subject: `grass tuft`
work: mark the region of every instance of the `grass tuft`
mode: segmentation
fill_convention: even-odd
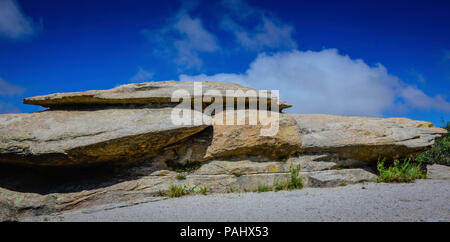
[[[184,186],[172,185],[170,185],[167,196],[172,198],[175,197],[180,197],[186,195],[190,194],[189,193],[185,188]]]
[[[426,179],[426,172],[422,170],[422,164],[420,161],[419,163],[411,162],[412,158],[408,158],[400,162],[399,160],[395,160],[391,166],[387,167],[385,165],[385,159],[378,161],[377,166],[377,170],[379,171],[379,175],[377,178],[377,182],[410,182],[416,179]]]
[[[201,185],[198,189],[198,193],[199,193],[203,195],[207,195],[208,189],[206,187],[202,186]]]
[[[258,187],[252,192],[259,192],[257,193],[266,192],[272,191],[272,187],[265,185],[258,185]]]
[[[176,177],[177,180],[185,180],[186,178],[187,177],[183,174],[177,174]]]
[[[276,182],[274,185],[274,190],[276,191],[285,190],[302,189],[303,187],[303,183],[302,178],[299,174],[301,167],[300,165],[294,166],[291,165],[290,170],[290,174],[288,178],[288,179],[282,182]]]

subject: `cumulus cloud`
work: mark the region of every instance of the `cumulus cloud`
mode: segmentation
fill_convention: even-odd
[[[414,108],[425,109],[430,109],[441,110],[446,112],[450,112],[450,103],[448,102],[442,97],[438,95],[434,97],[431,97],[427,95],[421,90],[415,87],[411,86],[406,86],[399,90],[399,96],[404,99],[405,103],[409,106]]]
[[[34,23],[32,19],[28,17],[23,14],[18,3],[14,0],[0,0],[0,36],[12,39],[17,39],[33,35],[40,27]]]
[[[140,67],[139,67],[138,71],[134,76],[129,79],[129,81],[134,82],[143,82],[152,80],[154,73],[150,72],[145,70]]]
[[[203,80],[224,81],[235,82],[255,88],[270,90],[275,89],[280,90],[281,98],[294,105],[288,112],[307,113],[324,113],[346,115],[381,116],[383,112],[395,108],[398,100],[402,100],[407,107],[425,109],[433,109],[449,111],[449,103],[441,97],[429,97],[419,89],[405,84],[396,77],[388,73],[385,67],[380,64],[370,66],[360,59],[352,59],[348,56],[339,54],[336,49],[325,49],[321,51],[301,51],[295,50],[287,52],[281,52],[271,55],[261,54],[251,63],[249,69],[243,74],[223,73],[210,76],[203,74],[195,76],[180,75],[180,81]]]
[[[262,50],[266,48],[279,50],[282,49],[295,49],[297,46],[292,36],[294,29],[291,25],[283,23],[277,18],[262,10],[248,5],[247,2],[239,0],[231,0],[227,1],[223,1],[222,4],[229,11],[223,17],[221,21],[221,26],[224,30],[229,31],[233,34],[240,45],[247,49],[258,51]],[[251,27],[246,27],[253,22],[257,22]]]
[[[167,24],[161,28],[154,30],[144,29],[142,32],[146,38],[154,44],[155,48],[155,54],[165,54],[170,56],[171,53],[174,49],[176,53],[175,61],[178,65],[186,69],[195,68],[199,68],[203,65],[201,58],[199,57],[199,53],[212,53],[219,49],[215,36],[204,28],[202,21],[198,18],[193,18],[188,12],[194,7],[190,5],[188,6],[183,6],[175,16],[169,20]]]
[[[24,88],[11,84],[5,81],[4,79],[0,78],[0,96],[9,96],[18,95],[22,94],[25,90]]]

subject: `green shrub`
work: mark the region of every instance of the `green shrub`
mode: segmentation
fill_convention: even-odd
[[[377,170],[379,171],[379,175],[377,178],[377,182],[410,182],[416,179],[426,179],[426,172],[422,170],[422,164],[415,162],[411,162],[413,158],[403,159],[403,163],[396,159],[391,166],[387,167],[385,165],[385,159],[378,161],[377,166]]]
[[[435,163],[437,164],[450,165],[450,137],[448,134],[447,136],[441,139],[437,140],[430,150],[417,154],[414,158],[416,160],[423,163],[433,164]],[[450,133],[450,122],[447,122],[446,126],[444,128],[448,130]]]

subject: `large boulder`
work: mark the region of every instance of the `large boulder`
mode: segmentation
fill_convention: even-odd
[[[74,110],[69,111],[59,110],[20,114],[10,114],[0,115],[0,162],[20,164],[51,166],[82,165],[93,164],[110,161],[135,161],[156,154],[156,152],[164,147],[182,140],[206,128],[206,125],[176,125],[171,122],[171,108],[150,109],[146,108],[137,109],[129,108],[107,108],[78,111]]]
[[[171,100],[173,93],[177,90],[184,90],[189,92],[191,98],[203,97],[202,104],[207,105],[213,102],[215,96],[207,91],[218,90],[223,97],[223,103],[225,103],[227,97],[232,98],[236,101],[236,95],[226,93],[227,90],[236,91],[258,91],[258,90],[246,87],[238,84],[227,82],[215,82],[211,81],[191,82],[166,81],[156,82],[136,83],[118,86],[118,87],[106,90],[94,90],[78,92],[64,93],[58,93],[27,98],[23,100],[23,104],[30,104],[53,108],[92,106],[118,105],[125,104],[143,105],[144,104],[173,104]],[[279,111],[292,106],[279,99]],[[198,93],[194,88],[194,83],[201,84],[201,89]],[[277,100],[269,95],[266,99],[269,106],[272,100]],[[260,98],[255,98],[256,103]],[[252,99],[247,98],[246,102]]]
[[[434,127],[432,123],[421,121],[417,121],[405,118],[375,118],[361,117],[341,116],[321,114],[287,114],[297,121],[300,130],[302,146],[301,151],[308,153],[333,153],[337,154],[339,158],[353,159],[365,162],[373,162],[383,158],[392,159],[396,159],[409,156],[414,153],[425,150],[433,145],[435,140],[447,134],[445,129]]]
[[[281,158],[285,158],[299,150],[301,146],[300,130],[295,120],[286,114],[276,114],[272,112],[258,111],[253,112],[246,110],[244,124],[239,125],[237,121],[238,111],[227,111],[216,114],[214,118],[217,123],[220,119],[221,123],[213,126],[213,135],[212,140],[206,151],[205,158],[209,159],[212,158],[243,155],[260,155],[274,159]],[[234,117],[233,125],[226,125],[226,117]],[[269,132],[272,124],[275,130],[274,134]],[[269,123],[276,118],[278,119],[276,126],[275,122]],[[269,118],[262,118],[264,113]],[[251,119],[258,121],[252,124]],[[267,135],[263,134],[266,129]],[[265,123],[261,121],[265,119]]]

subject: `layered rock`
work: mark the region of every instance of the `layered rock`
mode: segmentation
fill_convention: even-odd
[[[176,90],[183,90],[188,93],[190,98],[199,98],[206,105],[211,104],[217,96],[209,91],[214,90],[219,91],[223,98],[222,102],[225,104],[227,97],[236,100],[236,93],[229,94],[227,91],[241,91],[245,94],[248,90],[257,92],[258,90],[246,87],[238,84],[227,82],[213,82],[209,81],[195,82],[201,85],[201,89],[196,88],[194,82],[163,81],[161,82],[154,82],[138,83],[123,85],[107,90],[93,90],[80,92],[62,93],[58,93],[27,98],[23,100],[23,104],[28,104],[39,105],[45,107],[55,108],[91,106],[123,105],[168,104],[173,104],[172,96]],[[282,100],[278,99],[280,111],[291,106]],[[271,101],[276,101],[270,92],[266,100],[270,107]],[[252,98],[247,97],[246,102],[250,100],[259,101],[258,97]]]
[[[14,114],[0,115],[0,162],[5,163],[51,166],[84,165],[115,161],[134,161],[151,156],[164,147],[182,140],[206,128],[206,125],[174,125],[171,121],[171,108],[150,109],[146,108],[137,109],[129,108],[107,108],[78,111],[74,110],[69,111],[61,110],[22,114]]]
[[[278,183],[289,179],[293,167],[301,166],[297,174],[302,178],[304,187],[327,187],[371,181],[375,181],[375,175],[362,169],[340,169],[340,165],[336,162],[320,161],[323,155],[296,155],[285,161],[262,161],[258,162],[251,159],[241,160],[212,160],[204,163],[199,169],[188,172],[179,172],[161,169],[154,161],[144,162],[115,167],[99,167],[87,170],[79,170],[75,173],[68,170],[57,170],[42,174],[29,171],[17,170],[12,172],[2,169],[0,179],[0,220],[14,220],[31,216],[48,214],[66,210],[92,207],[97,205],[112,204],[116,206],[130,206],[134,204],[165,199],[162,193],[168,191],[171,186],[187,187],[195,192],[202,187],[206,188],[208,193],[252,192],[263,186],[271,189]],[[49,179],[49,177],[56,177],[54,173],[58,173],[57,178]],[[178,178],[181,174],[185,178]]]
[[[245,110],[219,110],[203,115],[195,105],[185,107],[191,114],[191,121],[197,115],[214,123],[195,122],[178,124],[172,121],[172,112],[179,101],[171,102],[172,93],[177,90],[186,90],[191,98],[202,97],[201,110],[218,98],[208,91],[217,90],[232,100],[237,101],[240,97],[235,94],[226,95],[228,90],[245,92],[255,90],[231,83],[202,82],[202,92],[194,92],[194,82],[170,82],[159,82],[130,84],[107,90],[54,94],[24,99],[24,103],[50,107],[50,110],[36,113],[0,115],[0,220],[15,219],[23,217],[111,203],[132,204],[160,199],[173,185],[195,188],[205,187],[209,192],[240,192],[257,190],[261,186],[272,188],[295,174],[302,178],[302,185],[308,187],[328,187],[376,180],[376,175],[370,167],[380,158],[394,159],[401,158],[426,149],[432,145],[436,139],[447,134],[446,130],[434,127],[431,123],[406,119],[392,118],[388,119],[312,114],[288,114],[267,110],[252,109],[250,102],[277,101],[272,98],[245,98]],[[233,114],[233,125],[226,125],[223,114]],[[271,125],[260,118],[265,116],[278,117]],[[274,135],[262,135],[262,131],[276,126]],[[242,111],[245,115],[243,123],[238,123],[236,114]],[[279,110],[291,106],[279,99]]]
[[[364,162],[375,162],[379,159],[398,159],[426,149],[432,146],[436,139],[448,134],[446,130],[441,128],[436,128],[432,123],[421,121],[417,121],[405,118],[378,118],[354,117],[319,114],[289,114],[289,116],[295,119],[300,129],[302,144],[302,152],[321,153],[332,153],[337,154],[339,158],[351,159]]]

